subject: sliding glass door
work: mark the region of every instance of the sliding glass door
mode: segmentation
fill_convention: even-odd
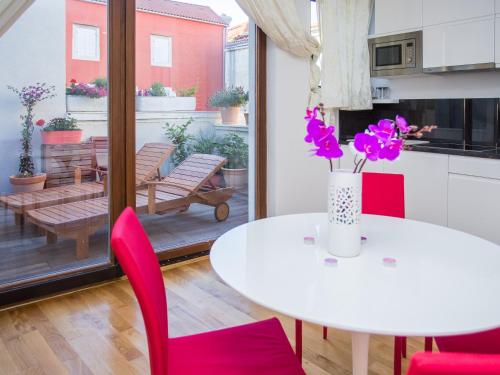
[[[254,128],[253,103],[249,102],[255,77],[249,63],[254,53],[254,33],[249,32],[249,20],[235,1],[185,0],[177,3],[163,2],[147,4],[143,1],[136,1],[136,189],[137,211],[161,259],[169,259],[208,250],[212,242],[224,232],[253,218],[254,152]]]
[[[57,0],[36,0],[30,5],[22,6],[23,1],[10,1],[11,8],[18,7],[17,17],[11,16],[0,28],[0,126],[2,130],[0,137],[0,216],[0,291],[66,274],[109,265],[108,236],[108,135],[107,104],[108,39],[107,5],[105,1]]]
[[[191,0],[182,1],[58,0],[6,1],[14,12],[0,27],[0,120],[0,216],[0,306],[112,278],[122,274],[109,249],[109,228],[126,206],[135,206],[161,260],[179,259],[208,251],[213,241],[229,229],[265,214],[266,185],[265,80],[265,36],[250,23],[235,1]]]

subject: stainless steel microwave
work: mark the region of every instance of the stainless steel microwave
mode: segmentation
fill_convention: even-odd
[[[371,77],[418,74],[422,72],[422,31],[373,38],[369,39],[370,63]]]

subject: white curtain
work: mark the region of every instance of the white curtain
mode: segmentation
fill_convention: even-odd
[[[311,71],[310,80],[310,101],[314,103],[317,102],[318,88],[320,76],[319,69],[316,64],[320,51],[320,47],[319,43],[304,26],[299,15],[295,4],[295,0],[235,0],[246,13],[264,32],[278,47],[296,56],[309,58]]]
[[[351,110],[372,109],[368,44],[367,41],[371,8],[371,0],[317,0],[318,12],[322,49],[321,80],[321,99],[326,108]]]
[[[7,31],[24,12],[35,0],[0,0],[0,37]]]

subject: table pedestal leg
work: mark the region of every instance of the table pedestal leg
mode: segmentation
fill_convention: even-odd
[[[353,375],[368,375],[368,361],[369,343],[369,339],[370,335],[366,333],[351,332],[352,346],[352,361]]]

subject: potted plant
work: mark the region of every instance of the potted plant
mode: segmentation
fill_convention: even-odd
[[[222,120],[223,124],[240,124],[240,108],[248,102],[248,92],[241,87],[231,87],[217,92],[210,97],[209,104],[213,107],[218,107],[222,108],[221,111]]]
[[[19,97],[21,103],[24,107],[26,112],[20,116],[22,123],[21,139],[22,147],[22,152],[19,159],[19,163],[18,174],[9,177],[10,182],[14,192],[24,192],[42,190],[46,179],[46,173],[35,174],[35,168],[32,153],[32,137],[34,129],[33,119],[34,115],[34,111],[36,104],[40,102],[55,96],[54,92],[55,88],[44,83],[37,83],[34,85],[26,86],[20,89],[9,86],[7,87]]]
[[[41,133],[42,137],[42,144],[76,144],[81,142],[82,134],[82,130],[77,127],[76,119],[69,117],[64,118],[60,117],[51,119],[45,128],[43,128]],[[44,120],[40,120],[35,124],[39,126],[44,126],[45,124]]]
[[[248,178],[247,166],[248,164],[248,146],[242,137],[234,133],[229,133],[223,137],[218,148],[220,154],[227,159],[225,166],[222,169],[226,185],[239,189],[243,188],[247,186]]]
[[[107,80],[104,78],[97,78],[90,83],[78,83],[74,78],[70,82],[70,86],[66,88],[66,96],[67,112],[107,112]]]
[[[194,137],[186,132],[189,126],[193,121],[192,117],[186,122],[182,124],[171,124],[167,122],[165,126],[165,133],[170,141],[175,145],[175,150],[172,156],[172,163],[174,167],[180,164],[190,154],[189,145],[193,138]]]
[[[160,82],[154,82],[151,87],[143,90],[138,90],[136,94],[136,110],[140,112],[158,112],[181,111],[194,111],[196,107],[196,98],[194,95],[196,91],[196,87],[190,89],[186,89],[187,91],[181,94],[186,94],[186,96],[178,95],[170,88],[165,86]]]

